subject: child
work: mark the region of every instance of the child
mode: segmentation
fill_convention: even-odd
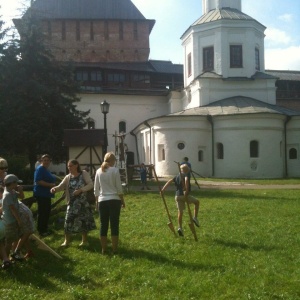
[[[144,163],[143,162],[140,166],[140,175],[142,186],[141,190],[142,189],[143,191],[146,187],[148,191],[149,190],[151,189],[147,186],[147,170]]]
[[[23,260],[19,253],[20,248],[23,244],[18,242],[21,235],[21,231],[22,225],[19,210],[18,193],[16,192],[18,185],[19,179],[15,175],[11,174],[5,176],[4,180],[5,188],[3,196],[2,206],[3,212],[3,219],[5,227],[6,249],[6,255],[9,255],[9,253],[12,248],[13,244],[18,244],[11,256],[14,260]]]
[[[5,226],[3,220],[0,218],[0,256],[3,260],[2,269],[6,269],[11,266],[10,260],[9,259],[6,253],[5,246]],[[4,189],[1,185],[0,187],[0,216],[1,218],[2,212],[2,199],[4,191]]]
[[[185,208],[186,196],[187,198],[188,203],[193,203],[195,207],[194,208],[194,216],[193,221],[197,227],[200,227],[199,222],[197,218],[199,210],[199,200],[190,195],[189,196],[190,188],[189,183],[189,179],[188,175],[190,171],[190,169],[187,164],[182,164],[184,165],[180,165],[180,173],[176,176],[168,181],[161,190],[162,194],[166,188],[173,182],[174,182],[176,187],[175,200],[177,202],[178,214],[178,235],[183,236],[182,222],[183,212]],[[183,182],[181,181],[184,180]]]

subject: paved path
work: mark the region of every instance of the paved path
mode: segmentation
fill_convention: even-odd
[[[205,181],[201,181],[202,180],[198,181],[198,185],[199,184],[201,189],[274,189],[300,189],[300,183],[298,184],[275,185],[263,185],[246,183],[236,182],[227,182]],[[157,192],[158,190],[158,186],[153,186],[149,185],[151,189],[152,190],[141,190],[141,186],[130,186],[129,184],[129,190],[135,191],[148,192],[152,192],[150,191]],[[198,189],[194,182],[192,182],[192,186],[193,190],[194,190]],[[174,190],[174,186],[172,185],[168,187],[168,190]]]
[[[206,189],[300,189],[300,184],[296,184],[290,185],[289,184],[285,185],[266,185],[252,184],[236,182],[223,182],[205,181],[201,181],[199,182],[198,182],[201,188]]]

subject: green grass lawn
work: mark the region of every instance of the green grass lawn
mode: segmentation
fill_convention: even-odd
[[[63,225],[61,218],[65,213],[51,217],[51,226],[55,233],[43,240],[60,254],[64,260],[56,258],[47,252],[35,248],[36,256],[25,263],[16,263],[11,269],[0,271],[1,285],[1,299],[150,299],[218,299],[300,299],[300,211],[299,190],[198,190],[192,193],[201,200],[200,229],[196,228],[199,241],[195,242],[188,226],[188,215],[186,210],[184,221],[184,237],[175,237],[167,225],[168,221],[161,198],[157,192],[143,193],[132,192],[126,195],[126,208],[122,211],[120,229],[120,250],[118,255],[100,255],[99,229],[91,232],[89,246],[83,249],[79,249],[80,236],[75,236],[72,245],[65,250],[59,247],[63,240]],[[177,213],[172,191],[165,194],[175,228],[177,229],[176,217]],[[95,212],[98,228],[100,223]]]

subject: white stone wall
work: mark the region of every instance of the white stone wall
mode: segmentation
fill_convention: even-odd
[[[293,117],[287,124],[287,173],[288,177],[299,177],[300,175],[300,117]],[[291,148],[293,148],[297,150],[297,158],[295,159],[290,159],[289,156],[289,152]]]
[[[111,105],[107,117],[108,145],[108,151],[115,151],[115,140],[114,136],[116,132],[119,133],[119,121],[125,121],[126,123],[127,134],[124,141],[128,145],[128,150],[135,153],[135,159],[137,154],[135,150],[136,146],[134,137],[129,134],[138,124],[150,118],[151,118],[166,114],[169,112],[169,106],[167,97],[159,96],[123,95],[102,94],[80,94],[81,100],[77,105],[78,109],[85,111],[90,110],[90,116],[95,122],[95,128],[98,129],[104,128],[104,117],[101,112],[100,103],[105,100]]]
[[[223,117],[218,117],[214,119],[214,144],[222,143],[224,147],[224,159],[217,159],[217,153],[215,149],[215,177],[226,178],[282,178],[284,171],[284,156],[281,147],[283,139],[284,125],[285,116],[280,115],[258,114],[246,116],[244,115],[232,118],[231,116]],[[258,141],[259,145],[259,158],[250,158],[250,140]]]

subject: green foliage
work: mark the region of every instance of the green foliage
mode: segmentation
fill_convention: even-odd
[[[61,160],[65,155],[63,145],[63,137],[64,129],[70,129],[83,128],[88,112],[77,111],[76,104],[79,100],[77,96],[80,87],[75,80],[72,67],[56,62],[46,45],[45,39],[40,30],[38,21],[30,17],[22,19],[19,29],[21,41],[11,41],[10,46],[4,49],[0,65],[0,75],[4,79],[0,81],[0,136],[2,149],[8,151],[12,154],[20,153],[28,155],[32,170],[37,154],[49,152],[55,160]]]
[[[23,155],[16,155],[12,156],[5,156],[6,161],[7,159],[8,165],[8,173],[17,175],[19,179],[23,180],[23,184],[32,184],[33,182],[33,174],[29,168],[28,165],[28,159],[27,157]]]
[[[36,256],[27,262],[15,264],[10,270],[1,271],[1,299],[57,299],[61,300],[86,299],[129,299],[154,300],[181,299],[185,300],[198,299],[220,300],[227,299],[259,299],[263,300],[276,299],[295,300],[300,299],[299,278],[300,251],[299,218],[300,209],[299,194],[298,190],[202,190],[193,192],[201,201],[200,215],[201,227],[196,229],[199,241],[195,242],[189,229],[187,212],[185,212],[183,223],[185,237],[175,237],[167,225],[168,221],[160,195],[154,190],[150,193],[141,193],[131,192],[125,196],[126,207],[121,214],[119,254],[102,256],[100,252],[99,231],[95,230],[89,236],[89,247],[79,248],[80,236],[74,236],[72,244],[69,248],[63,249],[59,247],[63,240],[63,213],[52,217],[51,224],[55,233],[44,240],[64,258],[60,260],[41,250],[35,249]],[[175,228],[177,213],[174,200],[174,193],[170,191],[165,195]],[[99,225],[96,211],[95,216]]]

